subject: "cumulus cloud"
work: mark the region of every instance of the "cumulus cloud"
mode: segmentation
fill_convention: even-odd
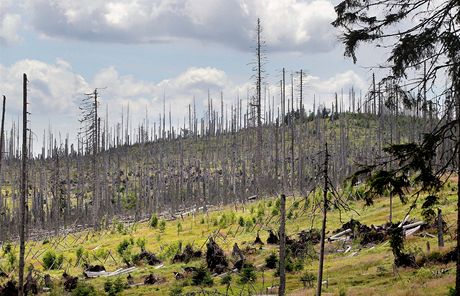
[[[133,127],[142,122],[147,114],[151,124],[157,120],[164,107],[172,112],[172,125],[181,126],[188,115],[188,105],[195,101],[198,117],[203,116],[207,108],[208,94],[213,99],[215,108],[220,110],[220,97],[222,92],[224,100],[224,108],[228,109],[236,103],[237,98],[241,98],[246,107],[246,95],[251,93],[252,82],[235,83],[224,71],[211,67],[192,67],[173,77],[157,81],[143,81],[132,75],[121,75],[114,66],[102,69],[92,77],[85,77],[74,72],[72,65],[66,61],[59,59],[49,64],[36,60],[21,60],[8,67],[0,65],[0,88],[7,97],[7,114],[15,119],[21,114],[22,74],[27,72],[29,81],[28,86],[32,128],[39,135],[51,125],[54,131],[70,135],[73,142],[75,142],[79,126],[79,105],[84,95],[99,87],[101,117],[104,123],[106,116],[105,112],[108,108],[108,123],[112,128],[116,122],[120,122],[122,110],[126,113],[128,105]],[[313,102],[313,94],[323,97],[322,102],[332,100],[334,91],[346,90],[350,87],[365,88],[365,83],[354,71],[347,71],[326,79],[321,79],[315,76],[306,76],[304,103],[308,110]],[[275,97],[275,105],[279,103],[278,95],[279,91],[275,83],[269,90]]]
[[[179,39],[187,39],[213,42],[240,49],[247,50],[253,46],[256,20],[259,16],[262,20],[265,40],[271,50],[312,52],[329,51],[334,47],[335,41],[334,30],[329,24],[335,17],[333,4],[326,0],[262,0],[258,1],[248,0],[113,0],[83,0],[79,1],[67,0],[58,1],[48,0],[29,0],[28,4],[33,26],[40,32],[50,37],[71,38],[85,40],[95,40],[103,42],[134,43],[144,43],[167,42]]]
[[[19,42],[21,39],[18,33],[21,25],[21,16],[13,12],[13,0],[2,0],[0,3],[0,45],[10,45]]]

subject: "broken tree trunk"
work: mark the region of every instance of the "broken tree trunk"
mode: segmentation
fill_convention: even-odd
[[[438,232],[438,247],[444,247],[443,230],[443,224],[442,213],[441,209],[438,208],[437,224]]]

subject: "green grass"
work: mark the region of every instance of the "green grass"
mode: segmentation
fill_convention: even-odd
[[[65,238],[59,237],[50,238],[48,242],[39,241],[29,242],[26,249],[27,265],[31,264],[42,274],[49,273],[57,284],[64,270],[71,275],[80,276],[80,280],[91,284],[103,294],[105,278],[85,280],[81,275],[84,267],[76,266],[76,249],[81,245],[88,254],[91,264],[104,264],[108,271],[112,271],[125,266],[116,250],[119,243],[126,239],[146,239],[146,250],[156,254],[164,259],[164,266],[159,269],[145,265],[139,266],[132,274],[135,282],[143,282],[143,278],[150,273],[165,279],[164,283],[151,286],[141,286],[125,290],[119,295],[168,295],[171,288],[177,284],[184,285],[183,292],[198,291],[202,288],[184,284],[191,280],[175,281],[173,271],[180,271],[182,266],[198,266],[203,263],[204,259],[185,264],[171,264],[171,257],[175,246],[181,241],[184,247],[188,242],[205,251],[205,240],[210,235],[219,232],[217,242],[229,256],[236,241],[242,250],[247,246],[251,246],[259,229],[261,238],[265,242],[268,235],[266,228],[278,229],[279,216],[271,216],[276,204],[275,199],[267,199],[244,205],[228,207],[206,214],[191,215],[174,221],[167,221],[164,232],[150,227],[148,222],[125,226],[125,231],[120,232],[116,224],[109,229],[97,232],[89,231],[69,235]],[[349,295],[446,295],[449,286],[454,286],[455,271],[454,264],[442,265],[429,265],[419,269],[400,268],[393,270],[393,256],[387,241],[372,248],[362,248],[355,242],[350,253],[345,254],[334,252],[343,246],[339,243],[326,243],[326,253],[324,271],[324,279],[329,281],[323,292],[338,295],[341,290]],[[352,218],[368,225],[381,225],[388,221],[389,199],[382,196],[373,206],[365,207],[363,203],[354,201],[349,203],[353,210],[348,212],[333,210],[328,212],[327,231],[330,233]],[[312,227],[319,228],[320,222],[319,210],[314,211],[311,205],[316,203],[311,201],[306,208],[304,199],[297,197],[288,197],[287,208],[293,210],[293,218],[287,221],[287,233],[292,236],[299,231]],[[450,228],[445,237],[447,251],[455,245],[454,236],[456,217],[456,185],[452,182],[445,187],[441,194],[444,217]],[[318,261],[314,259],[305,261],[304,270],[287,274],[287,291],[293,295],[314,295],[314,288],[304,290],[300,277],[305,272],[316,274]],[[44,254],[47,249],[53,249],[56,253],[65,256],[62,270],[43,271],[41,263]],[[437,240],[433,238],[425,238],[414,236],[406,240],[406,247],[420,255],[426,253],[426,245],[428,241],[432,251],[437,251]],[[279,278],[274,276],[274,270],[263,271],[259,268],[256,281],[251,291],[263,292],[266,287],[278,284]],[[262,265],[270,254],[278,251],[276,246],[264,245],[262,249],[247,257],[256,266]],[[403,205],[396,197],[394,201],[393,217],[394,221],[402,220],[409,208],[409,204]],[[238,283],[239,274],[232,274],[231,294],[239,295],[241,290],[247,291],[248,287]],[[220,277],[215,277],[213,286],[203,289],[225,293],[227,286],[220,284]],[[0,251],[0,265],[6,272],[15,267],[8,266],[7,258]],[[241,216],[245,222],[256,220],[252,227],[241,227],[238,222]],[[411,217],[421,219],[420,206],[412,211]],[[442,268],[450,270],[439,276],[432,273]],[[116,259],[109,256],[106,260],[96,257],[108,252]],[[134,244],[131,252],[136,253],[141,250]],[[300,202],[297,210],[292,206],[295,201]],[[178,223],[183,227],[178,234]],[[39,254],[36,259],[32,259],[32,254]],[[18,253],[18,247],[14,245],[14,252]],[[350,254],[358,252],[354,257]],[[127,275],[122,275],[124,281]]]

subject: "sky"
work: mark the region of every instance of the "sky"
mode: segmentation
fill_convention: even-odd
[[[171,108],[174,124],[183,122],[188,106],[195,96],[199,112],[204,112],[208,91],[212,98],[218,100],[222,91],[226,108],[230,108],[238,96],[244,99],[254,92],[253,64],[255,57],[255,31],[257,18],[261,19],[266,60],[264,81],[270,85],[270,94],[278,100],[281,69],[285,67],[288,75],[301,69],[305,72],[304,100],[307,110],[312,108],[314,96],[316,101],[331,103],[335,92],[346,94],[351,87],[365,94],[372,75],[368,67],[384,57],[372,50],[361,50],[357,65],[343,55],[343,47],[338,38],[340,33],[329,24],[335,19],[334,1],[320,0],[93,0],[27,0],[22,2],[11,0],[0,0],[0,93],[7,96],[7,126],[21,118],[22,98],[22,73],[27,73],[29,81],[30,121],[37,140],[41,143],[43,132],[51,127],[54,133],[68,134],[72,142],[76,141],[79,124],[79,106],[84,95],[99,87],[103,121],[108,107],[108,126],[121,120],[121,111],[129,105],[134,127],[148,115],[150,123],[157,120],[165,99],[167,109]]]

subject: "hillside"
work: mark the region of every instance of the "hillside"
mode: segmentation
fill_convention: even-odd
[[[173,213],[210,205],[215,206],[246,202],[250,196],[271,197],[282,191],[291,195],[304,196],[316,187],[326,141],[331,156],[330,163],[331,181],[338,187],[356,168],[359,163],[372,163],[382,154],[381,149],[391,143],[402,143],[419,139],[422,133],[435,124],[435,120],[411,115],[396,115],[388,108],[378,116],[371,113],[343,113],[324,116],[319,115],[289,120],[283,124],[275,122],[262,126],[262,145],[258,141],[256,128],[244,128],[234,131],[211,130],[202,134],[173,138],[161,138],[129,145],[102,146],[97,154],[86,153],[80,145],[77,150],[66,141],[59,144],[50,137],[50,145],[42,148],[51,152],[45,157],[38,157],[28,162],[28,182],[30,190],[28,196],[29,213],[28,226],[32,237],[45,233],[102,226],[103,222],[109,222],[114,218],[138,220],[148,218],[153,212],[167,216]],[[6,158],[1,172],[3,190],[0,195],[0,242],[16,237],[19,204],[20,166],[19,158]]]
[[[84,262],[91,265],[103,265],[108,272],[127,267],[125,261],[136,268],[130,272],[134,286],[110,295],[227,295],[242,295],[268,293],[271,286],[277,285],[278,281],[274,270],[265,267],[267,257],[278,252],[278,246],[266,244],[269,230],[277,231],[279,224],[278,199],[270,198],[244,204],[213,208],[207,213],[189,213],[167,221],[160,217],[158,224],[154,229],[149,221],[125,224],[116,221],[108,227],[97,231],[88,230],[31,241],[27,243],[27,266],[33,266],[35,275],[42,287],[45,274],[49,274],[54,285],[50,295],[71,295],[63,290],[61,277],[64,270],[68,275],[80,277],[78,282],[94,286],[97,292],[93,293],[72,295],[104,295],[104,286],[108,287],[107,281],[127,283],[127,275],[86,279],[82,275]],[[442,208],[447,226],[447,232],[444,237],[446,246],[440,250],[437,246],[437,238],[425,235],[428,231],[437,234],[429,229],[417,232],[406,240],[406,249],[416,254],[418,266],[414,268],[395,268],[393,264],[394,257],[387,239],[380,243],[361,245],[361,236],[346,241],[327,242],[325,262],[323,291],[332,295],[446,295],[449,287],[454,285],[455,271],[453,262],[443,264],[436,261],[454,247],[455,204],[456,178],[451,178],[440,194]],[[233,246],[236,242],[243,252],[247,262],[255,265],[255,271],[246,273],[255,276],[255,281],[244,284],[241,279],[243,272],[233,272],[228,286],[222,283],[222,275],[212,275],[213,284],[193,286],[193,277],[202,278],[193,274],[185,274],[184,266],[205,267],[206,240],[212,236],[230,261]],[[353,218],[366,225],[383,225],[388,221],[389,197],[380,197],[371,207],[366,207],[363,202],[355,199],[359,186],[343,193],[351,211],[341,211],[332,207],[328,213],[327,232],[329,237],[346,222]],[[294,239],[299,231],[320,228],[319,208],[320,192],[305,197],[289,197],[287,201],[287,235]],[[306,242],[307,251],[304,259],[296,259],[291,255],[293,270],[287,274],[287,289],[290,295],[314,295],[315,280],[312,287],[303,288],[302,275],[306,279],[316,275],[318,246],[313,239]],[[14,244],[3,244],[0,260],[1,269],[15,278],[15,260],[19,248]],[[194,250],[201,250],[204,255],[187,263],[173,263],[172,260],[180,244],[183,248],[190,243]],[[162,261],[162,265],[150,266],[144,260],[133,264],[133,259],[139,261],[140,245]],[[393,221],[402,221],[410,206],[395,199],[393,203]],[[58,267],[47,270],[43,267],[45,254],[50,252],[64,257]],[[422,220],[420,204],[410,214],[411,219]],[[142,284],[150,273],[157,282],[151,286]],[[121,254],[116,251],[124,240],[129,251]],[[258,232],[264,245],[253,245]],[[176,280],[173,272],[180,272],[186,278]],[[7,252],[7,245],[11,245],[11,252]],[[2,278],[1,283],[8,279]]]

